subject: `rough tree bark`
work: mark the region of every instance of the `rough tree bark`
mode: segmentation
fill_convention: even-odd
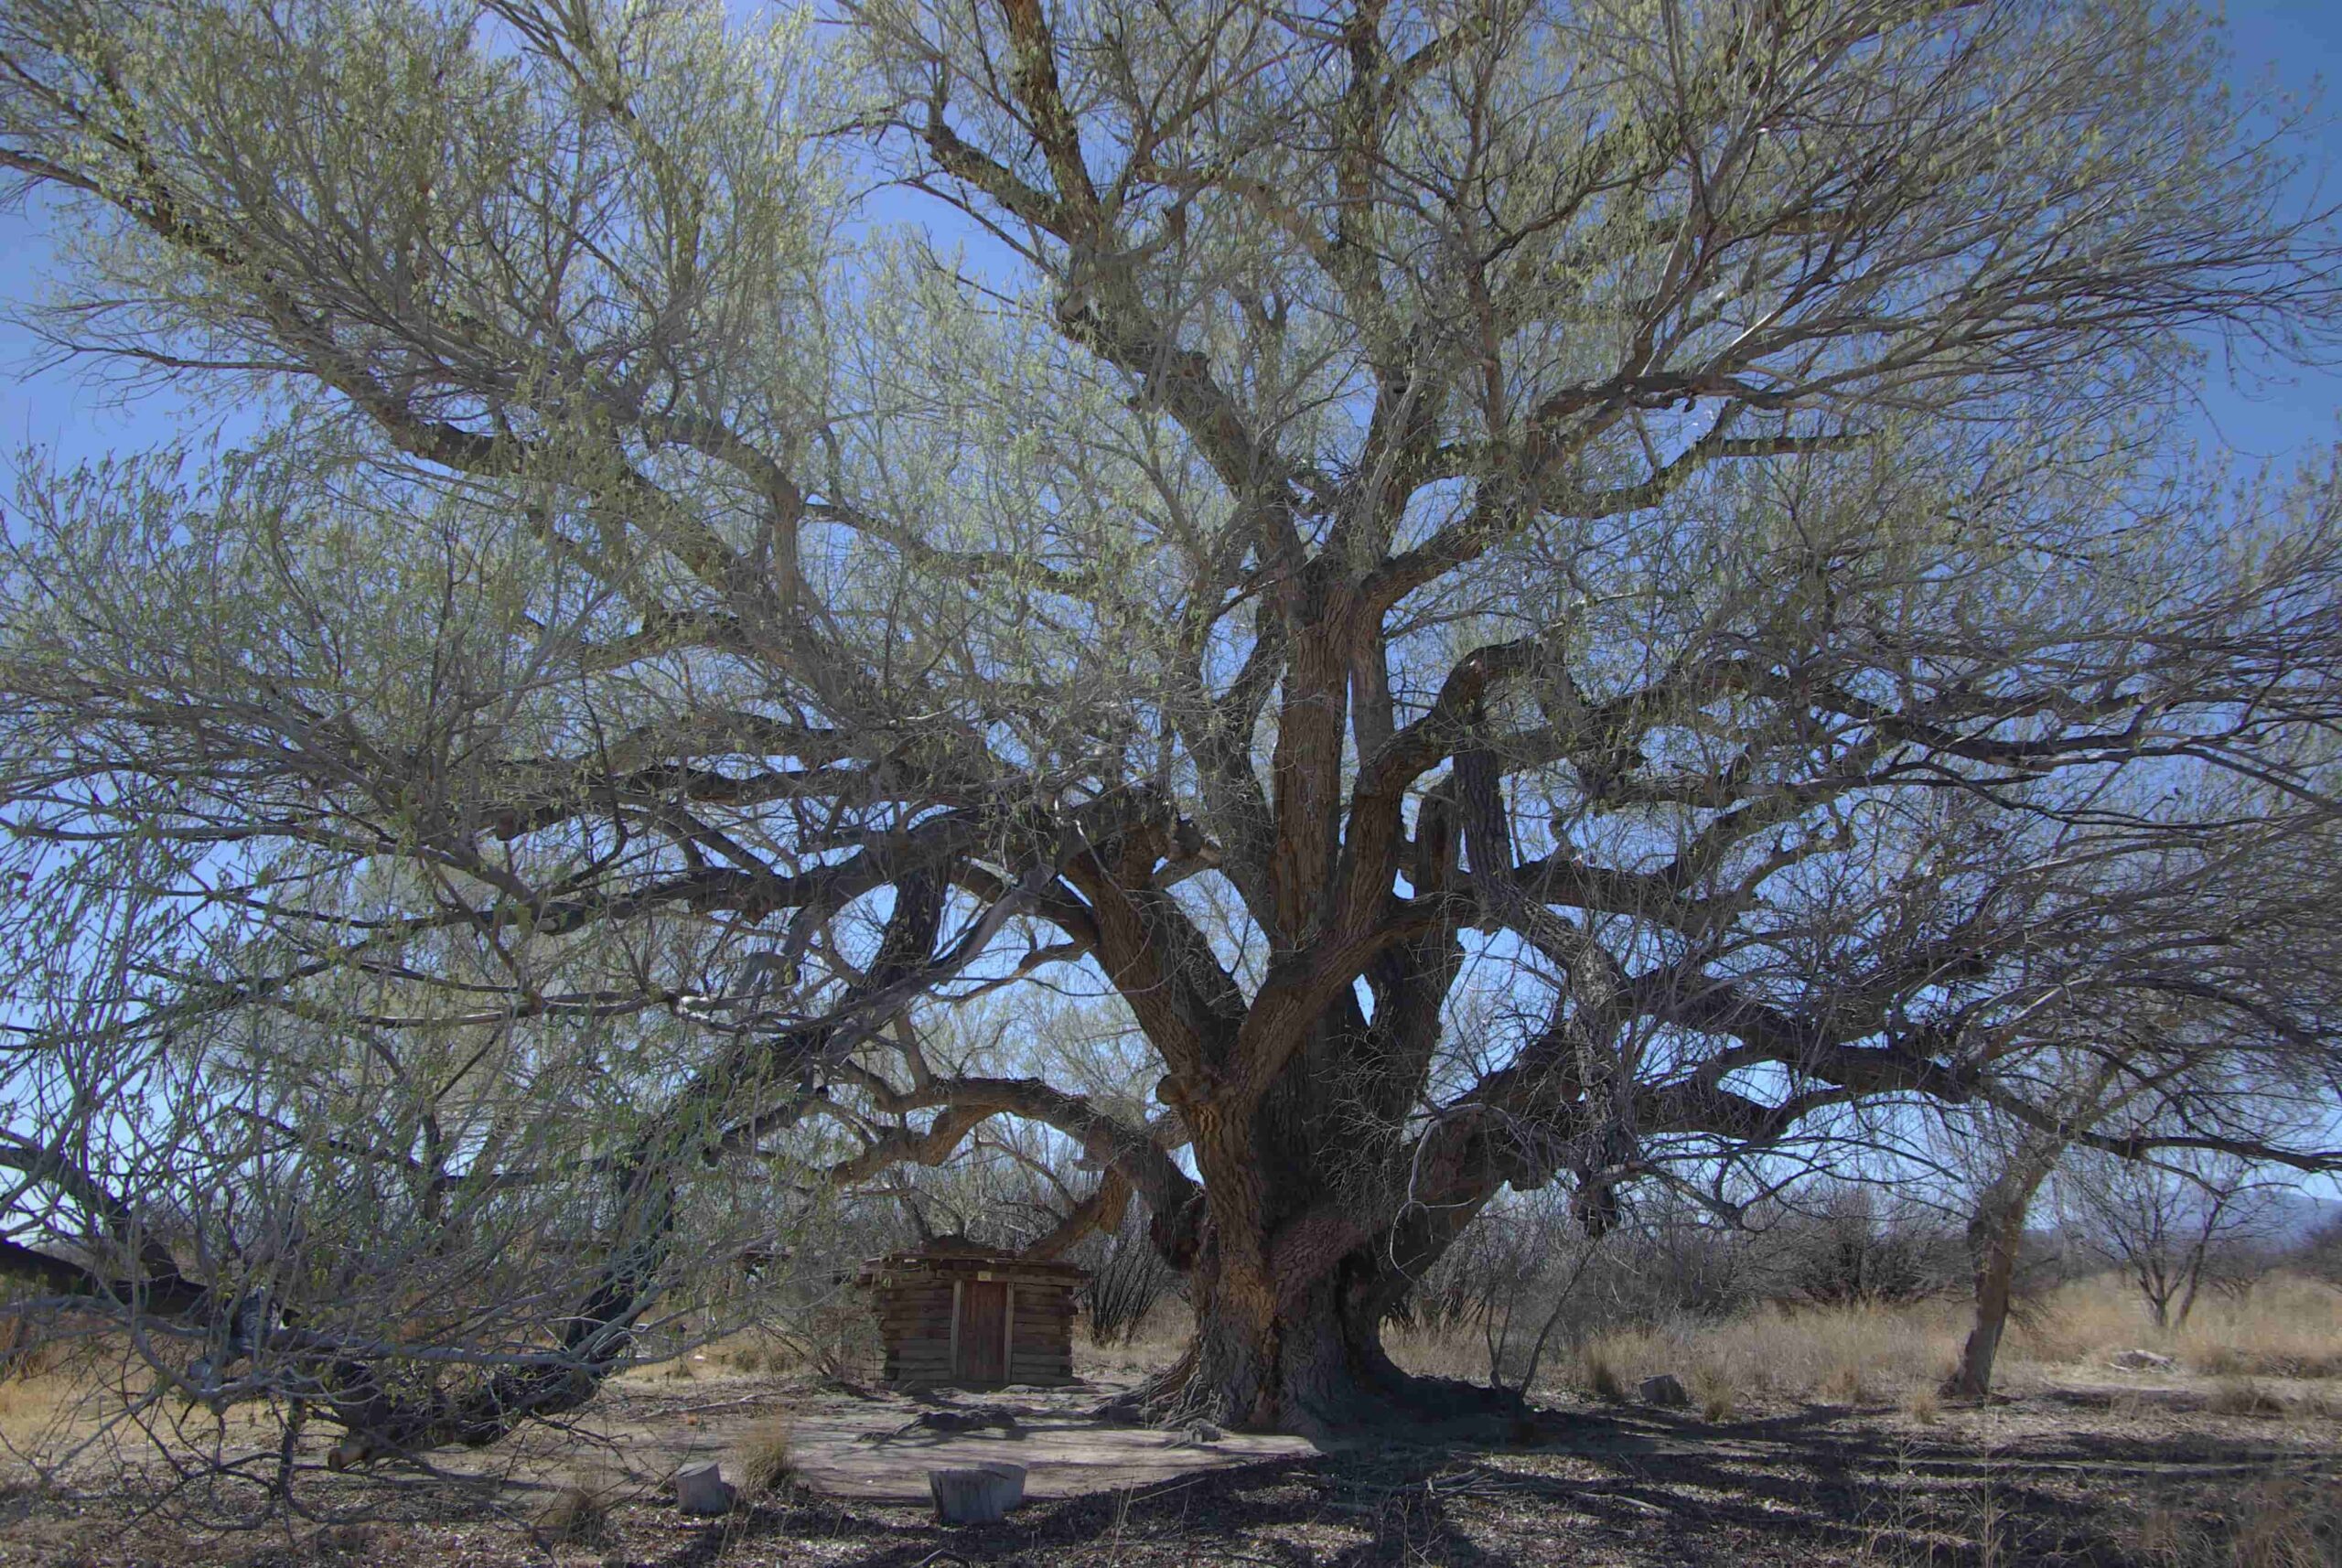
[[[2028,1139],[2021,1144],[2008,1165],[1980,1195],[1965,1232],[1973,1269],[1973,1318],[1956,1366],[1943,1384],[1943,1392],[1957,1398],[1982,1400],[1990,1396],[1994,1363],[2014,1301],[2014,1279],[2031,1202],[2056,1165],[2063,1145],[2047,1140]]]

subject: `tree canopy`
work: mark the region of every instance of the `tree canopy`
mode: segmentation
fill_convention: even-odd
[[[2195,1147],[2333,1165],[2342,520],[2332,473],[2241,478],[2186,448],[2189,397],[2219,352],[2278,368],[2326,353],[2342,321],[2333,226],[2293,207],[2290,128],[2219,91],[2217,38],[2193,8],[2129,0],[1469,0],[1418,5],[876,1],[744,17],[691,0],[17,0],[0,19],[0,156],[67,247],[41,325],[62,349],[227,416],[220,440],[77,468],[23,467],[0,581],[0,792],[10,833],[9,1212],[45,1277],[210,1338],[186,1386],[302,1398],[381,1448],[480,1439],[587,1396],[678,1281],[898,1166],[948,1163],[996,1120],[1050,1129],[1098,1174],[1040,1251],[1145,1206],[1155,1246],[1189,1276],[1199,1331],[1149,1408],[1306,1429],[1423,1394],[1383,1357],[1379,1325],[1497,1194],[1563,1184],[1595,1230],[1637,1183],[1669,1182],[1728,1209],[1752,1171],[1930,1108],[2033,1122],[2120,1155]],[[2100,1070],[2122,1079],[2121,1119],[2067,1128],[2057,1086]],[[215,1305],[260,1285],[293,1318],[242,1331]],[[1141,1097],[1083,1029],[1144,1047]]]

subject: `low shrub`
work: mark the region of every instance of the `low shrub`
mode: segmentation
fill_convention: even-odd
[[[775,1417],[759,1422],[749,1429],[739,1444],[740,1466],[738,1487],[741,1498],[753,1500],[781,1489],[794,1471],[792,1429],[786,1418]]]

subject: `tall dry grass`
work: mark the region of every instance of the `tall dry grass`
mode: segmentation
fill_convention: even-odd
[[[2141,1520],[2136,1544],[2138,1560],[2148,1568],[2330,1568],[2342,1559],[2342,1483],[2330,1477],[2272,1475],[2243,1488],[2218,1491],[2199,1487],[2191,1497],[2167,1498],[2150,1508]]]
[[[2187,1369],[2206,1376],[2342,1377],[2342,1291],[2300,1276],[2273,1273],[2240,1294],[2210,1294],[2199,1300],[2184,1330],[2155,1330],[2137,1295],[2111,1274],[2075,1283],[2049,1294],[2018,1328],[2015,1349],[2028,1360],[2053,1365],[2101,1361],[2122,1348],[2140,1348],[2172,1356]]]
[[[100,1364],[87,1343],[67,1340],[49,1343],[20,1354],[0,1381],[0,1461],[49,1455],[96,1430],[99,1423]]]
[[[1941,1377],[1965,1330],[1955,1307],[1933,1303],[1895,1307],[1869,1305],[1804,1308],[1768,1305],[1723,1322],[1686,1319],[1603,1334],[1579,1346],[1556,1368],[1557,1382],[1586,1389],[1612,1381],[1630,1385],[1660,1371],[1672,1371],[1692,1388],[1731,1391],[1747,1401],[1795,1398],[1859,1405],[1898,1398]]]
[[[2144,1568],[2330,1568],[2342,1560],[2342,1483],[2326,1476],[2278,1473],[2242,1487],[2212,1488],[2196,1486],[2140,1498],[2122,1560]],[[2010,1505],[2005,1479],[1991,1477],[1943,1485],[1910,1477],[1873,1498],[1855,1520],[1861,1530],[1854,1560],[1881,1568],[2015,1568],[2049,1559],[2067,1561],[2070,1551],[2044,1516]]]
[[[1601,1331],[1551,1353],[1536,1381],[1541,1391],[1570,1391],[1606,1398],[1658,1372],[1673,1372],[1719,1420],[1744,1400],[1794,1399],[1861,1405],[1897,1401],[1912,1411],[1951,1367],[1970,1325],[1968,1304],[1952,1299],[1900,1305],[1765,1306],[1724,1321],[1687,1317]],[[2218,1379],[2342,1377],[2342,1291],[2288,1274],[2265,1278],[2246,1294],[2202,1299],[2184,1330],[2156,1331],[2139,1297],[2113,1274],[2068,1283],[2030,1305],[2003,1343],[2000,1373],[2012,1381],[2088,1368],[2102,1370],[2116,1352],[2135,1348],[2172,1356],[2182,1371]],[[1411,1370],[1477,1380],[1488,1374],[1486,1343],[1469,1335],[1434,1336],[1401,1330],[1389,1336],[1393,1357]]]
[[[1100,1347],[1090,1340],[1086,1323],[1077,1323],[1073,1341],[1074,1375],[1090,1381],[1112,1384],[1133,1383],[1175,1360],[1193,1332],[1194,1317],[1187,1304],[1174,1297],[1158,1301],[1129,1339]]]

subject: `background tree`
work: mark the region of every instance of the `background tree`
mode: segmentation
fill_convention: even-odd
[[[2342,1220],[2328,1220],[2315,1228],[2304,1240],[2294,1261],[2295,1266],[2323,1283],[2342,1288]]]
[[[2014,1035],[1993,1067],[2001,1089],[1948,1119],[1940,1142],[1968,1196],[1967,1236],[1974,1284],[1975,1320],[1944,1391],[1970,1399],[1988,1396],[1998,1346],[2014,1301],[2017,1269],[2036,1197],[2079,1148],[2084,1171],[2139,1155],[2141,1140],[2174,1131],[2212,1135],[2182,1156],[2243,1162],[2232,1150],[2315,1135],[2317,1097],[2260,1099],[2227,1075],[2229,1042],[2237,1035],[2283,1020],[2255,1009],[2241,981],[2259,968],[2282,966],[2285,987],[2304,1018],[2329,1015],[2337,897],[2329,826],[2320,826],[2280,844],[2251,843],[2247,854],[2193,867],[2176,883],[2139,879],[2135,862],[2118,862],[2116,886],[2097,885],[2102,865],[2083,868],[2091,903],[2122,912],[2091,942],[2016,956],[2003,970],[2013,989],[1995,1009]],[[2025,852],[2050,861],[2063,858],[2058,847],[2036,843]]]
[[[2244,1254],[2250,1244],[2273,1233],[2275,1213],[2267,1184],[2255,1180],[2251,1165],[2227,1155],[2191,1154],[2151,1164],[2096,1158],[2071,1164],[2060,1176],[2064,1227],[2085,1247],[2121,1271],[2136,1289],[2157,1330],[2184,1329],[2204,1284],[2257,1271],[2260,1262]]]
[[[244,1387],[299,1398],[379,1445],[480,1439],[586,1396],[708,1251],[698,1228],[765,1182],[810,1195],[951,1160],[998,1118],[1046,1127],[1097,1168],[1096,1222],[1133,1194],[1198,1310],[1195,1343],[1141,1402],[1155,1412],[1306,1430],[1445,1400],[1398,1373],[1380,1326],[1492,1198],[1561,1185],[1596,1232],[1634,1182],[1870,1136],[1914,1104],[1985,1102],[2024,1121],[2025,967],[2175,987],[2221,1030],[2197,1115],[2108,1138],[2119,1154],[2214,1145],[2325,1164],[2223,1108],[2331,1103],[2329,997],[2300,974],[2130,940],[2175,899],[2326,821],[2342,685],[2333,484],[2228,489],[2175,459],[2167,423],[2211,336],[2282,359],[2322,350],[2337,322],[2331,233],[2282,204],[2290,164],[2217,93],[2204,19],[2165,5],[1647,0],[1308,7],[844,4],[832,33],[730,23],[716,5],[552,0],[27,0],[0,17],[0,162],[52,202],[70,260],[47,329],[104,362],[244,401],[255,428],[217,458],[28,473],[7,526],[0,770],[27,912],[70,933],[62,995],[114,1012],[23,1035],[15,1071],[79,1084],[71,1060],[177,1065],[138,1099],[136,1147],[66,1160],[116,1133],[86,1097],[30,1103],[14,1124],[33,1235],[135,1240],[162,1195],[254,1166],[264,1144],[161,1159],[237,1093],[287,1129],[291,1253],[327,1260],[371,1206],[445,1232],[435,1192],[571,1202],[608,1239],[573,1293],[537,1292],[491,1348],[457,1323],[357,1363],[383,1324],[308,1290]],[[1118,1010],[1080,1069],[954,1022],[975,1000],[1055,985]],[[173,1274],[134,1247],[87,1283],[126,1314],[166,1305],[220,1323],[225,1273]],[[167,943],[109,972],[81,906],[132,895],[170,913]],[[468,1379],[393,1389],[379,1368],[418,1346]],[[1141,1042],[1155,1103],[1116,1087]]]

